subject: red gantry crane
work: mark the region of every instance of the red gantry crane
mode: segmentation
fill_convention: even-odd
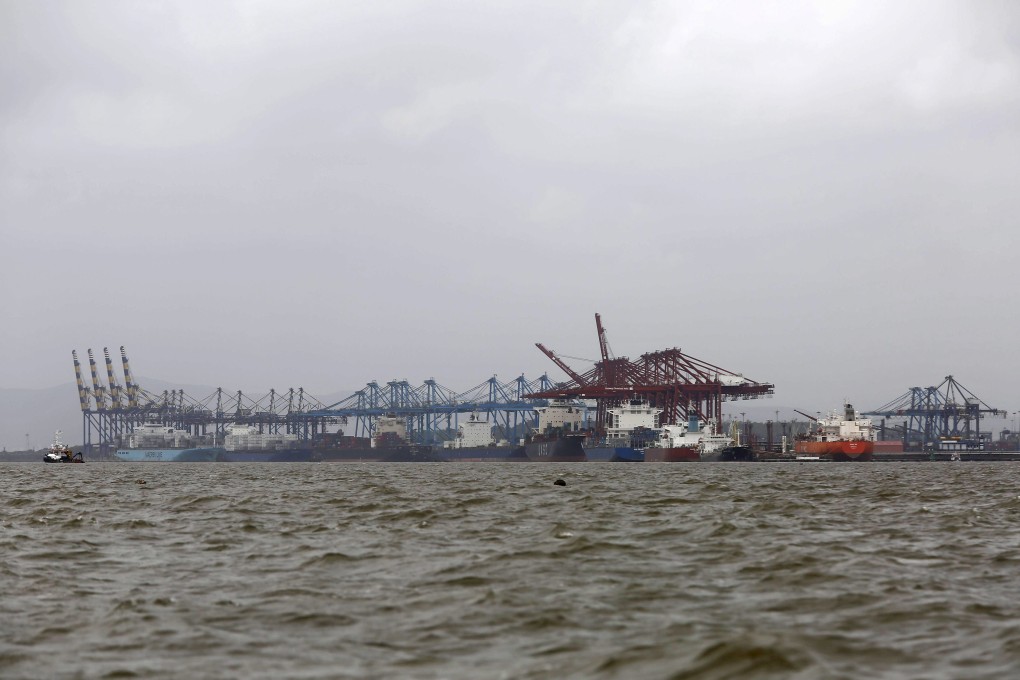
[[[572,379],[552,389],[527,395],[532,398],[569,398],[594,400],[597,405],[595,429],[599,433],[604,433],[607,410],[627,399],[644,399],[663,410],[662,423],[676,423],[686,419],[691,411],[704,421],[714,420],[721,429],[722,401],[759,398],[773,394],[775,385],[750,380],[739,374],[682,353],[678,347],[643,354],[637,362],[625,357],[613,357],[599,313],[595,317],[601,358],[590,371],[580,375],[540,342],[535,345]]]

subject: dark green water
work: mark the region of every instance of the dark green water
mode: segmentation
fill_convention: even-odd
[[[315,678],[1020,678],[1020,463],[826,464],[88,464],[82,466],[0,465],[0,678],[180,677]]]

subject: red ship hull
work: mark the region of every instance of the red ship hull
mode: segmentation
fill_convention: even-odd
[[[700,460],[700,454],[698,448],[694,447],[674,447],[672,448],[646,448],[644,451],[645,456],[644,458],[645,462],[695,462]]]
[[[866,440],[837,440],[835,441],[795,441],[795,453],[817,456],[835,461],[872,461],[874,450],[874,443]]]

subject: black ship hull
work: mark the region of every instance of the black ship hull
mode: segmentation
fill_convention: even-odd
[[[530,461],[541,462],[582,462],[587,460],[583,445],[583,435],[568,435],[562,437],[546,440],[533,440],[524,445],[525,454]]]

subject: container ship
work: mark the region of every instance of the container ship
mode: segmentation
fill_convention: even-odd
[[[259,432],[257,426],[234,424],[227,427],[223,446],[224,452],[217,460],[223,462],[309,462],[314,459],[311,445],[301,441],[298,435],[286,433],[269,433]]]
[[[116,460],[131,462],[213,462],[221,460],[226,451],[224,447],[206,444],[201,437],[195,438],[184,430],[179,430],[157,423],[150,422],[135,427],[128,437],[126,446],[117,448],[114,454]]]
[[[816,420],[817,428],[805,437],[795,441],[794,449],[796,454],[804,456],[816,456],[821,460],[844,461],[869,461],[873,459],[875,435],[872,420],[860,417],[851,404],[847,403],[841,412],[835,411],[826,417]]]
[[[584,414],[583,406],[572,400],[556,398],[551,400],[548,406],[538,408],[538,428],[525,440],[524,453],[528,460],[539,462],[582,462],[587,460],[583,444],[585,437],[582,426]]]
[[[649,401],[636,399],[607,410],[607,417],[605,437],[592,436],[584,441],[584,451],[588,461],[605,462],[639,462],[644,460],[644,449],[653,444],[659,433],[659,419],[663,409],[650,406]]]
[[[345,437],[342,432],[322,437],[313,448],[314,459],[323,462],[435,462],[443,459],[434,453],[432,446],[411,443],[407,434],[406,420],[393,414],[377,417],[371,438],[355,437]]]
[[[249,425],[233,424],[228,426],[221,445],[214,444],[215,436],[193,436],[186,431],[176,429],[157,423],[146,423],[134,429],[128,439],[127,446],[116,450],[114,455],[118,460],[130,462],[306,462],[314,460],[313,448],[294,434],[270,433],[259,432],[257,428]]]
[[[527,460],[524,449],[518,446],[512,446],[510,442],[505,440],[496,440],[493,435],[491,424],[473,412],[464,423],[459,425],[456,437],[451,441],[444,442],[443,447],[435,452],[437,457],[444,461],[459,462],[510,462]]]

